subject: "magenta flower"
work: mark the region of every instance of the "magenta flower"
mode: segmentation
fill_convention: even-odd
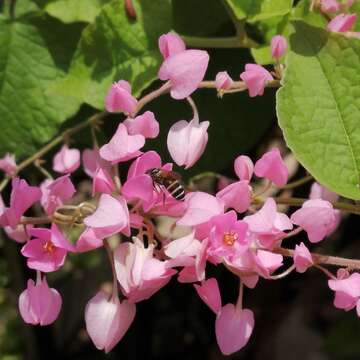
[[[225,205],[225,209],[232,208],[236,210],[237,212],[241,213],[247,211],[251,203],[251,188],[248,183],[245,179],[244,181],[239,181],[231,184],[227,186],[216,194],[216,197],[223,201]]]
[[[295,224],[301,226],[307,233],[310,242],[316,243],[322,240],[333,231],[337,224],[336,216],[335,212],[331,203],[327,201],[319,199],[312,200],[305,201],[300,209],[293,213],[291,217],[291,221]]]
[[[254,165],[252,161],[249,157],[244,155],[240,155],[235,159],[234,166],[234,170],[236,174],[239,178],[241,180],[245,180],[250,181],[252,177],[254,169]]]
[[[328,23],[327,28],[329,31],[336,32],[346,32],[350,30],[351,30],[357,19],[357,15],[355,14],[339,14]]]
[[[120,302],[118,296],[111,296],[103,291],[99,291],[87,304],[85,310],[85,320],[87,332],[98,350],[103,350],[107,353],[110,352],[113,348],[122,338],[128,330],[134,319],[136,312],[136,306],[126,300]]]
[[[254,316],[252,311],[248,309],[239,309],[230,303],[223,306],[217,316],[215,324],[215,329],[217,342],[221,351],[225,355],[229,355],[240,350],[242,348],[247,344],[254,328]]]
[[[354,273],[347,278],[332,280],[328,280],[328,284],[331,290],[335,291],[334,305],[336,308],[343,309],[346,311],[348,311],[356,307],[357,314],[360,318],[360,274]]]
[[[12,176],[16,173],[17,167],[15,160],[15,155],[8,153],[6,153],[4,157],[0,159],[0,170],[4,171],[8,176]]]
[[[80,151],[77,149],[69,149],[67,145],[64,144],[60,150],[57,154],[55,154],[53,161],[53,170],[59,173],[63,173],[66,174],[74,172],[80,165]]]
[[[127,128],[129,135],[135,135],[139,134],[147,138],[156,138],[159,134],[159,124],[154,115],[151,111],[147,111],[143,114],[138,116],[133,119],[128,117],[124,122],[124,124]]]
[[[284,55],[286,51],[288,46],[287,41],[285,37],[281,35],[275,35],[271,40],[271,53],[272,57],[278,60]]]
[[[226,90],[232,87],[233,82],[232,78],[228,75],[227,71],[223,71],[218,73],[217,74],[215,80],[215,84],[218,91],[222,90]]]
[[[22,292],[19,297],[18,304],[21,316],[26,323],[34,325],[39,325],[44,326],[53,323],[57,318],[61,309],[62,301],[60,294],[55,289],[49,288],[45,276],[42,280],[39,275],[35,285],[33,280],[29,279],[27,285],[27,289]]]
[[[164,59],[168,59],[167,58],[182,52],[186,49],[186,46],[184,42],[181,38],[180,36],[173,32],[172,32],[167,33],[160,36],[158,41],[159,49]]]
[[[214,278],[210,278],[210,279],[202,281],[201,284],[202,285],[194,284],[194,286],[199,296],[210,309],[216,314],[220,313],[221,307],[221,297],[219,288],[217,280]]]
[[[136,109],[137,104],[137,100],[131,94],[131,87],[129,83],[124,80],[120,80],[120,81],[113,83],[108,92],[105,99],[105,109],[109,112],[115,112],[122,111],[128,113],[133,113]]]
[[[37,187],[29,186],[26,181],[19,178],[13,178],[12,183],[12,188],[10,200],[10,207],[3,209],[3,212],[0,217],[0,224],[3,226],[10,226],[15,228],[19,222],[23,214],[36,202],[40,200],[41,196],[41,190]]]
[[[112,179],[112,178],[107,170],[100,167],[99,167],[95,173],[95,174],[93,178],[93,184],[92,193],[93,197],[96,193],[102,193],[111,194],[115,189],[115,185]]]
[[[300,244],[295,246],[294,257],[293,256],[295,267],[296,267],[296,271],[300,273],[304,273],[307,269],[313,265],[313,262],[311,254],[308,249],[304,244],[302,241]]]
[[[27,263],[29,268],[45,272],[52,272],[57,270],[64,265],[65,259],[68,251],[75,252],[76,250],[74,246],[66,239],[55,224],[52,224],[51,229],[41,228],[33,228],[29,230],[29,235],[35,238],[35,239],[30,240],[25,244],[21,250],[22,255],[28,258]]]
[[[203,79],[209,62],[209,56],[207,52],[202,50],[186,50],[166,58],[160,68],[158,74],[159,79],[164,80],[170,80],[171,86],[170,94],[175,99],[183,99],[187,97],[196,90],[198,86]]]
[[[321,0],[321,11],[327,13],[335,13],[339,11],[340,9],[340,4],[335,0]]]
[[[134,243],[129,242],[120,244],[114,254],[115,265],[117,277],[124,295],[132,302],[138,302],[150,298],[156,292],[168,283],[176,271],[167,267],[165,261],[161,261],[153,257],[154,246],[150,245],[145,249],[143,242],[133,237]]]
[[[240,74],[240,78],[244,81],[249,91],[249,96],[254,97],[259,95],[263,95],[264,91],[267,81],[272,81],[273,79],[272,75],[264,68],[262,66],[255,64],[245,64],[245,71]]]
[[[208,121],[199,122],[198,118],[195,118],[189,122],[183,120],[179,121],[172,125],[169,131],[167,139],[167,144],[170,155],[176,164],[180,166],[185,166],[185,170],[191,167],[199,160],[204,151],[208,140],[208,135],[207,130],[210,124]]]
[[[285,185],[287,182],[289,174],[288,175],[288,170],[281,156],[280,152],[276,147],[264,154],[255,164],[254,170],[255,174],[259,177],[264,177],[270,180],[276,185],[280,187]]]
[[[145,142],[144,136],[139,134],[135,135],[129,135],[128,131],[126,127],[123,123],[120,123],[118,127],[116,132],[110,141],[110,142],[104,145],[100,149],[100,156],[104,159],[111,162],[113,164],[120,162],[126,161],[138,156],[141,155],[140,149],[144,146]]]
[[[111,163],[110,163],[102,158],[99,153],[99,149],[95,148],[93,149],[85,149],[82,154],[82,159],[84,171],[89,177],[93,178],[98,168],[101,168],[109,172],[111,171]]]
[[[46,213],[49,215],[53,214],[57,207],[61,206],[64,201],[71,199],[74,194],[76,190],[70,179],[69,174],[68,174],[53,180],[46,179],[40,186],[42,192],[42,196],[40,201]]]
[[[97,238],[103,239],[120,232],[127,236],[131,235],[130,234],[129,214],[127,204],[124,198],[120,196],[118,197],[114,197],[107,194],[102,194],[99,201],[96,211],[91,215],[84,219],[84,224],[93,230]]]

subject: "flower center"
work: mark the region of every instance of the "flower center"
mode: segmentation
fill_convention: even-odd
[[[223,243],[228,246],[232,246],[237,239],[238,238],[238,234],[233,232],[225,232],[223,236]]]
[[[43,246],[43,250],[48,253],[52,253],[55,249],[55,245],[50,241],[47,241]]]

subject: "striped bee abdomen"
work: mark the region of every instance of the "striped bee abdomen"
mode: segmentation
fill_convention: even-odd
[[[169,194],[177,200],[183,200],[185,197],[185,191],[183,187],[178,180],[173,180],[175,181],[166,181],[164,184],[165,187]]]

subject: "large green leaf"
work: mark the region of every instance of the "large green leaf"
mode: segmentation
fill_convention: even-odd
[[[64,77],[64,72],[69,62],[68,58],[74,48],[75,32],[79,27],[73,27],[65,28],[58,20],[43,18],[25,22],[11,22],[0,18],[0,117],[1,121],[0,142],[0,155],[9,150],[20,156],[34,152],[40,144],[47,142],[57,131],[61,123],[76,112],[79,106],[79,102],[64,96],[55,96],[48,94],[48,87],[54,82]],[[56,41],[54,44],[52,34],[57,34]],[[50,26],[53,33],[48,32]],[[57,57],[57,53],[62,55]]]
[[[280,125],[283,130],[287,144],[301,163],[318,181],[332,190],[346,197],[354,199],[360,199],[360,130],[359,122],[360,116],[360,39],[351,39],[339,34],[330,34],[324,30],[316,28],[302,22],[294,22],[294,33],[290,36],[291,51],[288,57],[287,69],[283,81],[283,87],[277,92],[277,111]]]
[[[171,26],[171,9],[168,0],[142,0],[135,2],[137,14],[137,20],[133,21],[128,18],[123,10],[124,6],[123,0],[115,0],[104,6],[93,24],[88,25],[84,30],[67,77],[54,88],[54,92],[72,96],[96,108],[102,109],[104,105],[104,98],[107,90],[112,82],[121,79],[129,81],[132,86],[133,93],[137,95],[155,79],[161,61],[157,45],[159,35],[170,30]]]
[[[226,0],[229,5],[232,9],[236,17],[240,20],[245,19],[249,22],[254,22],[271,18],[272,17],[285,15],[291,11],[293,0]]]

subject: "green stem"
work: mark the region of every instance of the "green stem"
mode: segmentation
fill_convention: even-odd
[[[182,39],[183,39],[187,46],[198,48],[251,48],[256,47],[259,45],[249,38],[248,37],[240,38],[238,36],[224,37],[205,37],[185,36],[181,35]]]

